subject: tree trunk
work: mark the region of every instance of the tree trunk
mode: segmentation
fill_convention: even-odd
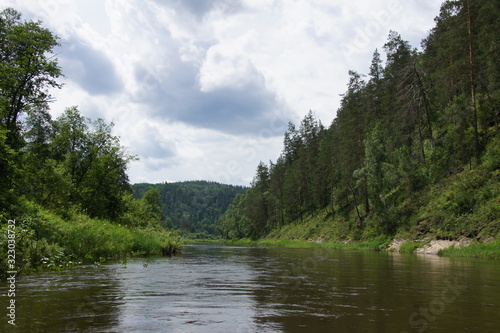
[[[422,80],[415,66],[414,67],[413,69],[416,75],[419,88],[420,94],[423,99],[423,101],[428,131],[429,140],[430,140],[432,148],[434,148],[434,141],[433,137],[432,126],[430,118],[430,105],[425,88],[424,87]]]
[[[358,204],[354,188],[349,184],[349,188],[351,191],[353,196],[354,204],[357,214],[359,220],[357,224],[357,227],[360,229],[364,228],[363,227],[363,219],[358,208]]]
[[[471,101],[473,113],[473,124],[474,130],[475,148],[475,152],[476,162],[479,162],[480,154],[480,146],[478,128],[477,110],[476,95],[476,88],[474,62],[473,41],[472,28],[471,5],[470,0],[467,0],[467,20],[468,32],[469,54],[470,75],[471,85]]]

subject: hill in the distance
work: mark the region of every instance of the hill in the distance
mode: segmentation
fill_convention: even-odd
[[[165,183],[155,184],[141,183],[133,185],[134,195],[139,198],[143,196],[145,192],[152,188],[159,189],[162,203],[162,209],[164,216],[164,226],[174,228],[184,235],[203,237],[213,237],[219,235],[219,218],[227,209],[236,196],[238,194],[247,192],[247,188],[242,186],[229,185],[206,181],[183,181],[185,182]]]

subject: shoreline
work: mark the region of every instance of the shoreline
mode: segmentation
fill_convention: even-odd
[[[475,240],[470,238],[462,237],[456,240],[448,239],[437,239],[428,237],[420,240],[403,239],[401,238],[391,239],[380,237],[372,240],[362,241],[334,241],[323,239],[293,240],[281,239],[265,239],[253,240],[249,239],[233,240],[220,240],[226,244],[238,246],[259,246],[274,247],[297,248],[307,248],[318,247],[334,249],[357,249],[383,251],[422,255],[435,255],[447,257],[462,257],[500,260],[500,240],[490,238],[480,241]]]

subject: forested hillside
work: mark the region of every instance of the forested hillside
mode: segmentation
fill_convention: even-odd
[[[188,234],[192,237],[194,236],[207,238],[220,235],[219,224],[219,219],[226,210],[237,195],[246,192],[247,188],[240,186],[226,185],[213,182],[201,181],[188,181],[183,182],[156,184],[133,184],[135,196],[139,198],[143,197],[146,193],[152,189],[156,189],[160,197],[163,223],[164,227],[173,227],[184,234]]]
[[[229,238],[260,238],[271,234],[291,238],[309,238],[364,239],[381,235],[410,234],[414,236],[429,235],[440,237],[467,237],[497,236],[500,231],[500,189],[499,185],[500,147],[500,66],[500,2],[492,0],[444,1],[434,27],[422,42],[422,52],[418,50],[395,31],[390,31],[386,45],[381,45],[386,61],[376,49],[366,75],[352,71],[336,117],[326,128],[309,112],[298,126],[290,123],[284,137],[284,148],[277,161],[259,164],[251,189],[246,194],[238,196],[221,219],[223,234]]]

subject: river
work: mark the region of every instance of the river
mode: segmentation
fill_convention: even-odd
[[[0,332],[229,332],[233,333],[254,332],[409,332],[500,332],[500,263],[496,261],[443,258],[431,255],[423,256],[353,250],[301,249],[227,246],[215,244],[193,244],[185,247],[183,254],[168,257],[140,258],[130,259],[126,262],[110,262],[100,266],[84,265],[57,272],[42,272],[18,278],[16,282],[16,328],[7,323],[7,283],[0,284],[2,317]]]

